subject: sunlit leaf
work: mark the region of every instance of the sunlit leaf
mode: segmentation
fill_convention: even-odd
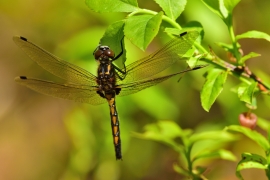
[[[224,19],[228,17],[230,13],[231,15],[234,8],[240,1],[241,0],[220,0],[216,1],[210,0],[202,0],[203,3],[212,11]]]
[[[179,164],[174,163],[173,166],[174,171],[180,174],[184,175],[188,177],[190,174],[188,170],[182,169],[184,168],[178,165]]]
[[[236,170],[236,174],[240,179],[244,179],[243,178],[240,172],[241,170],[246,169],[254,168],[261,169],[267,169],[267,160],[263,157],[259,155],[250,153],[244,153],[243,155],[242,153],[242,158],[240,162],[238,164]]]
[[[186,61],[190,68],[193,68],[198,64],[196,63],[208,54],[199,54],[194,57],[192,56],[187,56],[190,58]],[[191,51],[194,49],[192,47],[186,54],[190,52],[190,54],[195,52]],[[185,57],[184,55],[183,57]]]
[[[231,131],[238,132],[243,134],[255,142],[260,146],[266,151],[269,149],[269,144],[267,140],[264,136],[259,133],[248,128],[247,128],[240,126],[234,125],[232,125],[227,127],[224,129]]]
[[[142,15],[129,17],[126,22],[125,29],[124,29],[126,37],[135,45],[140,48],[140,49],[145,50],[146,48],[157,34],[162,20],[162,17],[163,13],[161,12],[155,15]]]
[[[228,26],[232,26],[232,14],[234,7],[241,1],[239,0],[220,0],[216,1],[210,0],[202,0],[203,3],[212,11],[223,19],[223,20],[227,25]]]
[[[254,52],[250,52],[250,53],[244,56],[240,59],[239,64],[244,64],[245,61],[251,58],[257,57],[262,55],[259,54]]]
[[[225,83],[227,76],[227,72],[219,69],[213,69],[208,72],[208,73],[205,84],[203,86],[200,97],[201,97],[202,108],[203,107],[206,111],[210,111],[209,110],[216,99],[223,89],[223,84]]]
[[[253,96],[251,102],[252,103],[246,103],[247,108],[253,110],[257,109],[257,100],[255,96]]]
[[[217,42],[215,43],[226,51],[231,51],[233,48],[234,47],[230,44],[225,43],[221,42]]]
[[[228,11],[228,12],[232,14],[233,10],[235,7],[240,1],[241,0],[224,0],[220,1],[221,3],[223,1],[224,8],[225,6],[226,8]]]
[[[269,35],[266,33],[258,31],[252,30],[254,31],[249,31],[242,34],[236,36],[236,38],[237,40],[247,38],[253,38],[260,39],[264,39],[268,41],[270,41],[270,35]]]
[[[222,15],[219,8],[219,1],[211,0],[202,0],[203,3],[213,12],[221,17],[222,17]]]
[[[270,130],[270,124],[269,120],[259,117],[258,116],[257,126],[258,126],[264,130],[270,133],[269,128]]]
[[[258,117],[257,126],[261,128],[267,132],[267,136],[269,137],[267,137],[269,142],[270,142],[270,125],[269,120],[261,118],[262,117]]]
[[[234,48],[232,44],[229,44],[221,42],[216,42],[216,44],[225,50],[225,51],[230,52],[233,54],[234,52]],[[238,43],[236,44],[238,49],[239,48],[242,46]]]
[[[190,68],[194,68],[196,66],[199,59],[200,58],[193,57],[191,57],[186,61],[188,65]]]
[[[185,135],[185,131],[182,130],[175,122],[169,121],[159,121],[158,123],[150,124],[149,124],[144,127],[145,131],[144,133],[133,133],[134,136],[139,138],[153,140],[165,143],[169,145],[175,149],[176,151],[180,151],[181,147],[175,141],[174,143],[174,138],[183,136]]]
[[[145,131],[144,135],[148,138],[154,138],[159,137],[164,138],[173,138],[182,136],[183,131],[175,122],[171,121],[159,121],[158,123],[150,124],[149,124],[144,127]]]
[[[163,10],[167,16],[174,20],[178,18],[181,13],[183,12],[187,2],[187,0],[165,0],[167,1],[161,0],[155,0],[156,3],[159,4],[159,5]]]
[[[223,19],[224,19],[228,18],[231,12],[228,10],[224,3],[226,2],[223,2],[227,0],[219,0],[219,8],[221,15],[222,13]]]
[[[243,101],[247,103],[252,104],[253,95],[255,90],[257,86],[257,82],[254,81],[252,84],[245,86],[240,86],[238,89],[238,95],[241,101]]]
[[[199,141],[206,140],[217,140],[230,141],[236,139],[234,138],[236,137],[231,134],[227,132],[222,130],[223,131],[211,131],[205,132],[194,134],[193,135],[189,137],[189,142],[192,144]]]
[[[235,160],[237,159],[233,153],[227,150],[223,149],[218,149],[220,150],[215,150],[208,152],[209,151],[204,151],[204,152],[194,157],[194,161],[199,159],[206,158],[215,158],[227,160],[233,161],[237,161]]]
[[[97,0],[85,0],[86,5],[91,9],[96,12],[132,12],[140,8],[138,8],[137,0],[101,0],[103,1]]]

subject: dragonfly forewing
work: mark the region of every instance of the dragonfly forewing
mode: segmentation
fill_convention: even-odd
[[[66,80],[73,83],[78,83],[90,85],[96,85],[95,78],[96,80],[96,76],[82,68],[81,68],[66,61],[62,60],[36,45],[26,39],[26,38],[18,36],[14,36],[13,39],[16,44],[33,60],[39,65],[47,71],[55,75],[56,76]]]
[[[184,33],[184,35],[175,38],[171,40],[162,48],[153,53],[146,57],[134,62],[127,66],[126,67],[127,74],[123,82],[124,83],[131,81],[135,81],[143,79],[148,78],[164,70],[169,67],[182,57],[192,46],[194,42],[198,37],[199,36],[199,32],[195,31],[191,31]]]

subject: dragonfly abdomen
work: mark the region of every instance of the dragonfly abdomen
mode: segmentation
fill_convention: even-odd
[[[121,147],[120,130],[120,126],[119,119],[117,111],[115,102],[115,98],[114,97],[106,100],[108,101],[110,110],[111,124],[113,139],[113,143],[114,143],[116,159],[118,160],[122,159]]]

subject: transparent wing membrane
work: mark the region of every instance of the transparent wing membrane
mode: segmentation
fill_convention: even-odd
[[[106,102],[106,99],[100,97],[97,93],[97,87],[95,86],[91,86],[72,84],[58,84],[53,82],[47,81],[21,76],[15,78],[15,81],[20,84],[25,86],[40,93],[51,96],[70,100],[73,100],[77,102],[88,103],[94,105],[96,105],[101,104]]]
[[[47,71],[57,76],[70,82],[75,83],[91,85],[96,85],[95,78],[96,80],[96,76],[85,70],[84,69],[72,64],[57,57],[53,55],[45,50],[30,42],[25,38],[17,36],[14,36],[13,39],[16,44],[33,60],[39,65]]]
[[[177,75],[185,73],[191,71],[199,69],[204,67],[206,66],[196,66],[195,68],[189,69],[176,73],[160,77],[155,78],[153,79],[149,79],[138,81],[128,83],[120,85],[116,86],[122,89],[119,95],[120,96],[124,96],[136,93],[142,90],[152,86],[157,85],[157,84],[162,82],[168,79]]]
[[[192,46],[194,42],[198,37],[199,36],[199,32],[195,31],[190,31],[185,34],[185,35],[177,37],[171,40],[162,48],[153,53],[148,56],[136,61],[132,63],[126,67],[127,71],[127,75],[123,81],[123,83],[148,78],[164,70],[169,67],[182,57]]]
[[[98,90],[97,77],[84,69],[60,59],[45,50],[30,42],[26,38],[15,36],[13,39],[16,44],[33,60],[44,69],[53,74],[67,81],[67,84],[59,84],[52,82],[22,76],[15,79],[15,81],[27,87],[43,94],[66,99],[73,100],[79,102],[89,103],[95,105],[101,104],[106,102],[106,99],[99,96],[96,91]],[[162,77],[154,78],[150,78],[154,75],[162,71],[170,66],[182,57],[192,46],[192,45],[199,35],[199,32],[193,31],[183,33],[183,35],[173,39],[167,43],[164,47],[146,57],[132,63],[126,67],[125,79],[123,80],[118,79],[115,88],[121,88],[119,96],[122,96],[132,94],[157,84],[163,81],[179,74],[197,69],[200,69],[198,67]],[[119,71],[115,71],[116,74]]]

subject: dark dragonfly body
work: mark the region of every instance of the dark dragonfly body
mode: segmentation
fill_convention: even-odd
[[[174,76],[201,68],[205,66],[199,66],[169,75],[153,78],[153,76],[167,68],[181,58],[190,48],[199,35],[199,33],[195,31],[181,33],[180,36],[170,41],[162,48],[146,57],[136,61],[121,69],[112,63],[119,58],[123,53],[123,45],[121,41],[122,51],[115,57],[113,51],[107,46],[103,46],[99,45],[93,53],[99,64],[96,76],[82,68],[61,59],[55,56],[36,45],[30,42],[26,38],[15,36],[13,39],[16,44],[34,61],[43,68],[52,74],[66,80],[66,83],[58,84],[58,83],[22,76],[16,77],[15,81],[22,85],[41,93],[52,96],[76,101],[96,105],[108,102],[110,110],[111,124],[113,139],[113,141],[115,148],[116,159],[122,159],[119,120],[118,113],[116,109],[116,104],[115,100],[116,96],[123,96],[135,93],[164,81]]]
[[[119,119],[116,107],[115,98],[116,95],[118,95],[121,89],[116,87],[116,72],[114,66],[112,62],[117,59],[121,56],[122,52],[115,58],[114,56],[114,52],[107,46],[98,46],[95,52],[94,53],[95,58],[99,63],[97,74],[98,74],[97,79],[97,83],[99,87],[97,91],[98,94],[102,97],[107,99],[109,106],[110,110],[111,124],[113,139],[113,141],[115,148],[116,159],[122,159],[121,147],[120,130],[119,123]]]

